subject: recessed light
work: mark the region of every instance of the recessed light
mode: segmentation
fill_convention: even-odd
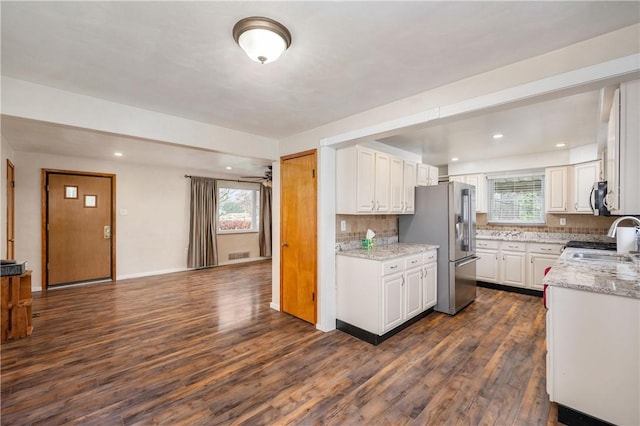
[[[503,138],[504,135],[500,133],[497,133],[492,136],[494,140],[495,139],[499,139]]]
[[[559,148],[564,147],[567,145],[564,143],[557,143],[555,146]]]
[[[121,157],[123,156],[123,153],[119,152],[114,152],[114,156]]]
[[[454,162],[459,160],[459,158],[457,157],[453,157],[452,156],[451,161],[455,161]]]
[[[232,168],[233,167],[229,166],[224,167],[227,169],[225,170],[232,170]]]

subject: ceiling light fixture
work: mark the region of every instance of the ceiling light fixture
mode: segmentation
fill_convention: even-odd
[[[455,161],[454,162],[459,160],[459,158],[458,157],[455,157],[451,158],[451,161]]]
[[[225,169],[228,170],[232,170],[232,167],[230,166],[226,166]]]
[[[123,153],[119,152],[114,152],[114,156],[121,157],[123,156]]]
[[[559,148],[565,147],[567,145],[564,143],[557,143],[555,146]]]
[[[252,60],[259,62],[263,64],[275,61],[291,44],[291,35],[287,28],[278,22],[274,20],[264,17],[248,17],[237,22],[233,28],[233,38]]]
[[[503,138],[504,135],[500,133],[497,133],[493,135],[493,139],[499,139]]]

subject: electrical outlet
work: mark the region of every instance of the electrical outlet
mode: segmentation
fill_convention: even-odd
[[[566,226],[566,218],[560,218],[560,226]]]
[[[345,232],[347,228],[346,225],[346,220],[341,220],[340,224],[341,230],[341,231]]]

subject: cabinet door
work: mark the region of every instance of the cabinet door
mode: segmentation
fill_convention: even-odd
[[[456,181],[459,182],[465,182],[465,177],[463,176],[450,176],[449,179],[450,182]]]
[[[404,280],[404,274],[397,274],[388,276],[382,278],[382,321],[380,335],[381,335],[401,324],[404,320],[403,310],[404,302],[403,294]]]
[[[390,212],[390,165],[391,159],[389,155],[378,152],[375,152],[375,182],[374,186],[375,200],[375,212],[382,213]]]
[[[600,162],[598,161],[574,165],[574,180],[573,191],[574,209],[576,213],[585,213],[592,214],[593,212],[591,204],[591,193],[594,183],[599,180],[600,172]]]
[[[391,158],[390,163],[390,211],[394,213],[401,213],[404,208],[404,160],[397,158]]]
[[[416,169],[417,169],[416,174],[416,185],[419,186],[428,186],[429,184],[428,180],[429,178],[429,170],[430,166],[426,164],[418,163]]]
[[[606,204],[608,209],[614,214],[618,214],[619,206],[619,200],[620,192],[619,190],[620,176],[620,92],[618,88],[614,94],[608,125],[607,146],[606,168],[607,188]]]
[[[403,195],[403,213],[414,213],[415,209],[415,189],[416,183],[415,179],[416,173],[416,163],[406,162],[405,160],[404,165]]]
[[[488,282],[498,282],[499,260],[497,250],[477,250],[477,254],[479,259],[476,263],[476,272],[477,280]]]
[[[544,286],[543,287],[544,273],[545,269],[554,265],[559,256],[536,254],[529,254],[530,259],[529,264],[530,268],[529,273],[529,278],[527,283],[527,287],[538,290],[543,290]]]
[[[567,212],[567,177],[568,167],[555,167],[545,169],[546,209],[549,212]]]
[[[423,271],[421,267],[408,270],[405,274],[406,278],[404,286],[405,288],[405,304],[406,320],[411,318],[422,312],[422,308],[423,302],[422,298],[423,288],[422,280],[423,276]]]
[[[486,178],[484,174],[477,174],[473,175],[469,175],[464,178],[467,184],[475,185],[476,190],[476,212],[486,212]]]
[[[358,212],[373,212],[375,205],[375,193],[374,189],[375,181],[375,152],[366,148],[358,147],[357,152],[357,171],[356,194],[357,205],[356,207]]]
[[[502,251],[502,282],[505,284],[517,286],[525,286],[525,254],[523,253]]]
[[[423,305],[422,307],[423,311],[428,309],[436,305],[437,301],[437,263],[429,263],[424,266],[423,287]]]
[[[428,166],[428,185],[438,185],[439,176],[439,172],[438,167],[432,166]]]

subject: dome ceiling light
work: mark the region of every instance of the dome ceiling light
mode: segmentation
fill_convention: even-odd
[[[252,60],[263,64],[275,61],[291,44],[291,34],[283,25],[276,21],[265,17],[248,17],[237,22],[233,28],[233,38]]]

